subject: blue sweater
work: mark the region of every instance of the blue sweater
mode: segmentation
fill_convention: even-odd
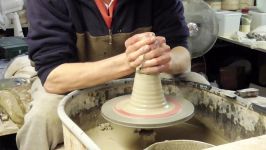
[[[130,33],[140,28],[151,27],[151,31],[157,35],[166,37],[167,43],[170,47],[181,46],[187,47],[188,28],[187,28],[183,14],[183,6],[181,0],[118,0],[118,3],[114,13],[111,30],[111,34],[102,17],[100,12],[95,4],[94,0],[27,0],[27,9],[29,24],[28,40],[29,50],[29,57],[34,62],[36,70],[43,84],[50,72],[56,67],[64,63],[76,62],[80,61],[77,53],[78,49],[76,45],[77,39],[77,33],[86,33],[93,37],[115,36],[124,33]]]

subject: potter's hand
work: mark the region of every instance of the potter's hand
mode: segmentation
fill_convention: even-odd
[[[137,34],[133,36],[126,40],[125,44],[126,50],[126,54],[127,60],[126,60],[130,67],[135,70],[135,69],[143,63],[143,57],[140,57],[143,55],[148,52],[152,49],[152,44],[155,43],[156,39],[155,34],[151,32],[144,32],[146,33]]]
[[[141,73],[148,74],[155,74],[159,73],[164,72],[169,69],[171,57],[170,55],[171,51],[170,47],[166,44],[166,41],[164,37],[162,37],[158,36],[153,44],[150,45],[151,50],[147,52],[142,56],[144,60],[144,61],[141,65]]]

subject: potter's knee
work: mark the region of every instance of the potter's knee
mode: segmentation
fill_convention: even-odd
[[[55,110],[51,110],[47,109],[49,110],[37,109],[39,110],[36,109],[32,110],[26,115],[25,120],[25,124],[26,122],[30,123],[29,122],[34,124],[37,123],[37,124],[39,123],[52,124],[53,121],[54,123],[54,120],[59,120],[57,113],[57,111]]]
[[[35,124],[47,122],[48,118],[48,114],[47,116],[43,114],[37,113],[33,113],[31,114],[27,116],[26,115],[25,122],[26,123],[28,123]]]
[[[186,81],[190,81],[204,84],[209,85],[210,85],[210,82],[202,75],[198,73],[194,72],[187,72],[189,73],[185,73],[179,76],[178,77],[182,80]]]

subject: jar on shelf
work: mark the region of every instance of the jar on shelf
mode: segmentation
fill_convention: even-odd
[[[240,9],[244,9],[249,8],[253,6],[254,6],[254,0],[240,0]]]
[[[241,10],[242,14],[240,22],[240,31],[244,33],[249,33],[251,28],[251,24],[252,18],[251,20],[251,15],[248,14],[249,10],[250,9],[245,8],[247,9],[243,9]]]
[[[217,10],[221,10],[222,0],[205,0],[205,2],[209,4],[212,9]]]
[[[222,0],[222,9],[225,10],[239,10],[239,6],[240,2],[239,0]]]

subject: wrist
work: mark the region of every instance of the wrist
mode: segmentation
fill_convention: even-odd
[[[181,74],[190,71],[191,67],[191,61],[189,52],[185,49],[180,47],[175,47],[177,48],[172,49],[171,54],[171,60],[170,60],[168,69],[167,69],[166,73],[175,74]]]

